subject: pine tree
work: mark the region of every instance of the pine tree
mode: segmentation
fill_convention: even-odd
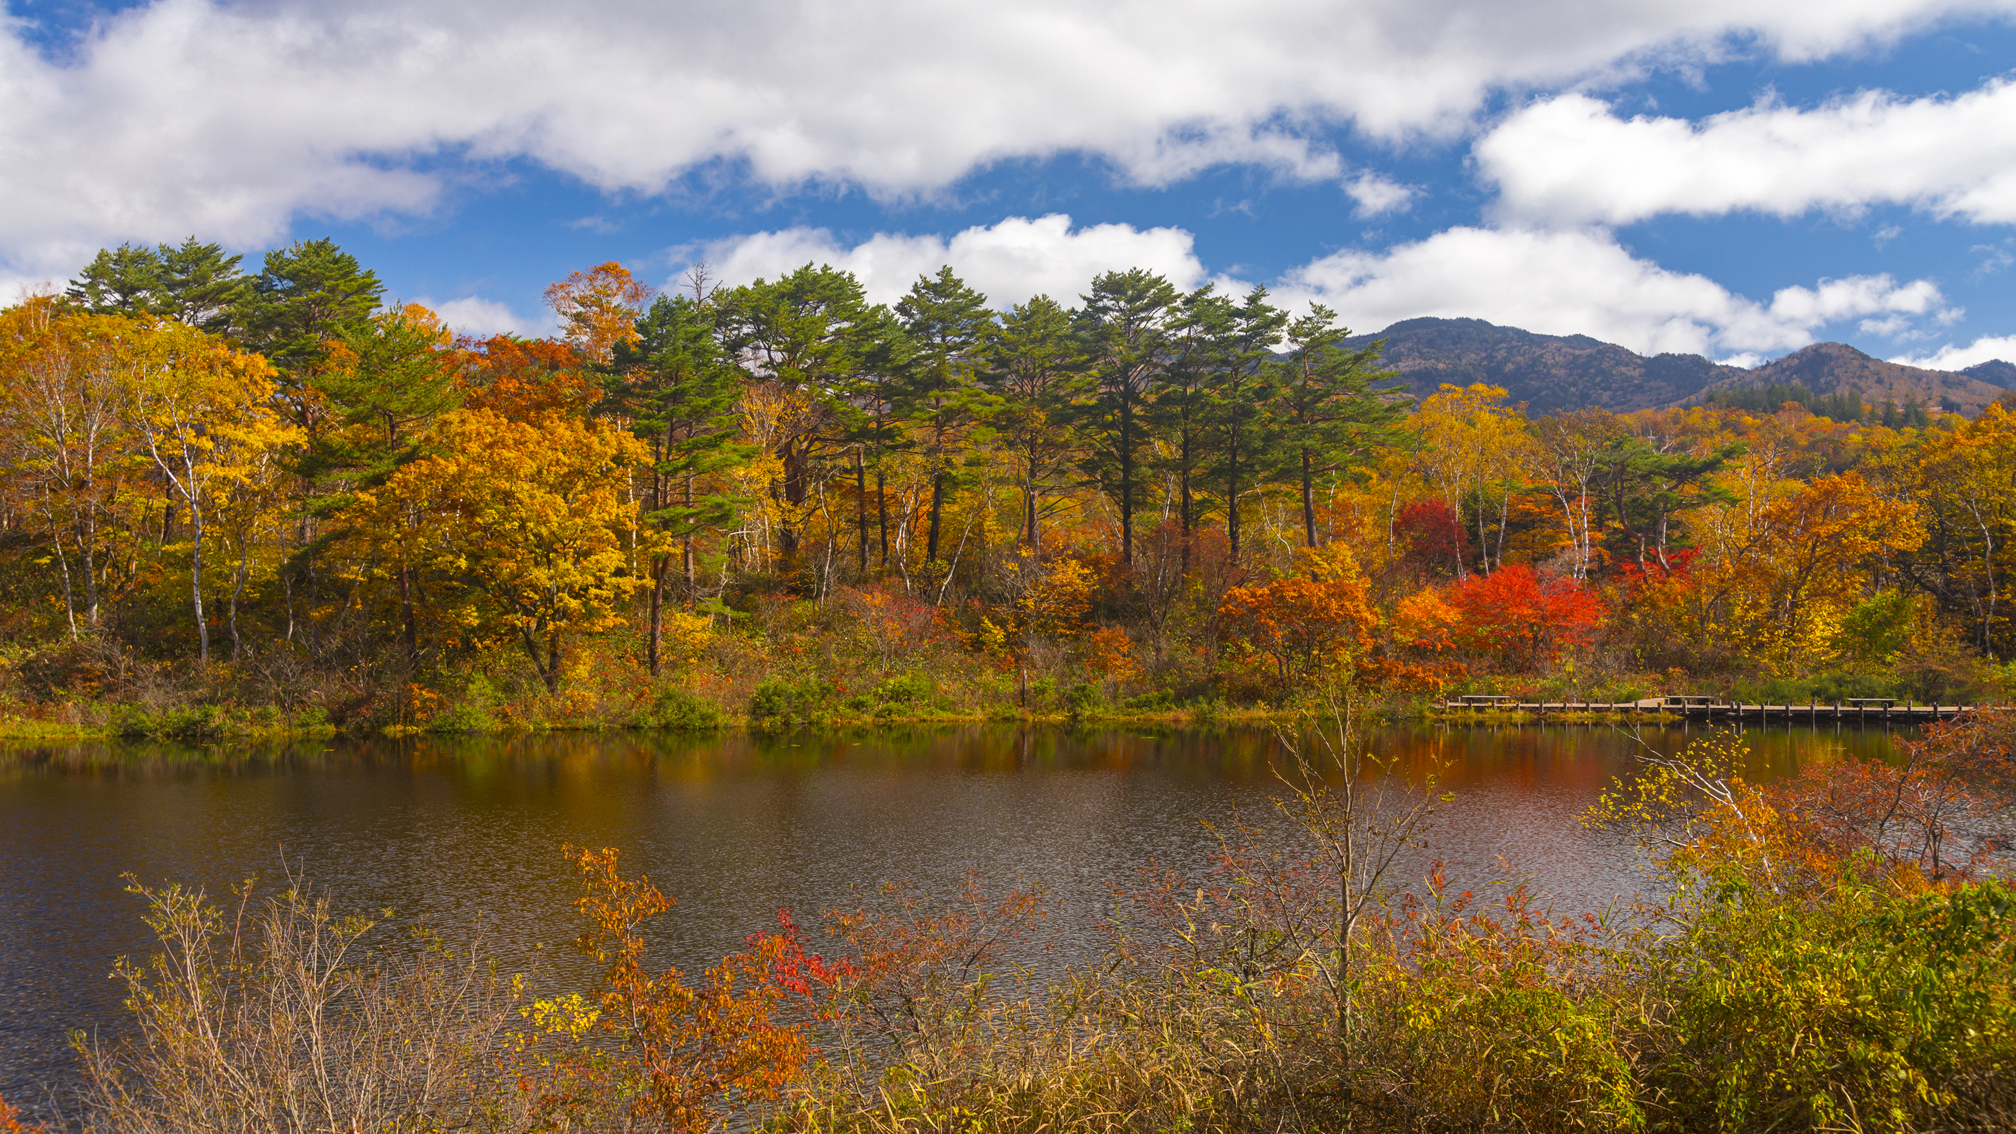
[[[1075,442],[1070,429],[1070,379],[1079,363],[1077,342],[1072,333],[1072,314],[1047,296],[1040,295],[1008,310],[993,331],[982,380],[997,398],[991,422],[1006,449],[1014,454],[1022,496],[1022,541],[1033,555],[1039,550],[1040,497],[1074,454]]]
[[[116,249],[101,249],[75,280],[71,280],[66,291],[67,298],[90,314],[136,316],[155,314],[156,297],[162,286],[162,266],[160,254],[148,246],[123,243]]]
[[[1395,372],[1376,369],[1385,341],[1379,340],[1353,350],[1342,345],[1351,332],[1335,324],[1335,313],[1322,305],[1312,305],[1309,313],[1294,320],[1287,327],[1288,354],[1284,361],[1273,410],[1282,439],[1278,454],[1289,462],[1286,478],[1298,484],[1307,547],[1318,546],[1313,487],[1318,477],[1347,472],[1370,460],[1376,449],[1397,443],[1408,408],[1407,400],[1377,382],[1399,379]]]
[[[432,312],[418,306],[391,309],[343,331],[328,365],[315,373],[312,383],[332,416],[314,437],[296,469],[310,485],[340,484],[342,491],[311,497],[307,507],[317,515],[329,515],[349,504],[353,492],[382,485],[399,467],[423,455],[421,442],[429,425],[461,402],[451,347],[453,339]],[[409,664],[419,664],[416,580],[402,533],[394,542],[398,561],[392,569],[399,587],[403,641]]]
[[[159,293],[157,312],[211,333],[228,335],[234,332],[233,315],[253,285],[240,269],[241,255],[227,255],[217,243],[200,243],[192,236],[179,246],[162,245],[159,250]]]
[[[326,343],[362,326],[378,308],[384,287],[373,272],[362,269],[355,257],[342,251],[331,239],[304,240],[266,254],[262,271],[239,301],[235,317],[247,346],[265,355],[273,365],[298,384],[301,373],[318,365],[326,358]]]
[[[1198,305],[1207,344],[1206,440],[1211,454],[1211,472],[1223,487],[1229,560],[1236,565],[1241,555],[1241,497],[1259,484],[1271,461],[1275,439],[1267,411],[1274,387],[1273,347],[1280,342],[1288,314],[1267,301],[1266,288],[1256,287],[1236,306],[1229,298],[1212,295]]]
[[[963,283],[948,265],[935,276],[921,277],[896,307],[896,315],[910,341],[911,355],[898,398],[902,414],[915,425],[932,480],[925,563],[937,562],[942,514],[948,491],[957,475],[956,448],[965,430],[992,409],[990,395],[978,384],[977,375],[995,320],[985,296]]]
[[[809,264],[774,282],[762,280],[723,292],[716,300],[725,348],[748,368],[756,381],[774,383],[787,403],[770,442],[782,468],[770,494],[778,510],[778,549],[784,570],[795,568],[799,542],[798,514],[821,477],[823,461],[834,447],[852,447],[857,410],[846,398],[869,365],[892,366],[894,343],[902,333],[886,308],[869,304],[858,280],[851,273]]]
[[[307,453],[316,452],[329,410],[326,398],[314,385],[328,363],[328,343],[363,328],[378,307],[383,284],[328,238],[296,242],[265,254],[262,272],[240,296],[229,316],[247,348],[264,355],[276,370],[276,401],[307,442]],[[296,461],[297,491],[304,506],[299,510],[294,540],[297,551],[284,577],[287,593],[289,640],[294,636],[293,590],[297,579],[307,585],[311,601],[316,588],[314,524],[307,505],[319,491],[311,464]]]
[[[608,406],[630,421],[632,431],[650,449],[644,518],[668,541],[678,541],[682,575],[689,597],[696,585],[695,535],[729,526],[749,502],[720,490],[713,477],[756,456],[756,447],[735,443],[741,378],[717,338],[715,314],[703,298],[659,297],[637,322],[635,336],[614,341]],[[653,554],[650,561],[648,661],[654,677],[662,671],[661,647],[666,578],[673,558],[668,549]]]
[[[1139,454],[1146,439],[1144,412],[1162,374],[1171,323],[1177,313],[1180,298],[1175,288],[1161,275],[1138,268],[1105,273],[1095,278],[1077,319],[1089,388],[1078,415],[1088,444],[1083,466],[1091,481],[1114,500],[1121,514],[1121,562],[1132,565],[1134,512],[1144,503]]]
[[[1153,431],[1168,446],[1159,467],[1174,480],[1179,529],[1183,540],[1183,568],[1188,570],[1190,539],[1203,514],[1203,502],[1198,498],[1209,457],[1206,436],[1211,414],[1210,403],[1225,301],[1209,286],[1184,295],[1170,329],[1161,380],[1145,415]]]

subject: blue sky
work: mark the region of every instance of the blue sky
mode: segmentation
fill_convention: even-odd
[[[10,0],[0,63],[0,280],[10,290],[68,277],[100,245],[199,236],[251,254],[298,237],[331,235],[378,271],[397,297],[430,302],[470,330],[543,330],[542,288],[572,269],[616,258],[653,283],[672,284],[698,259],[731,283],[819,259],[852,269],[883,299],[946,260],[1003,304],[1042,291],[1069,298],[1102,268],[1148,265],[1185,284],[1267,285],[1288,303],[1326,302],[1361,332],[1416,315],[1454,315],[1754,363],[1829,338],[1884,356],[1955,367],[2016,353],[2016,1],[1529,0],[1308,0],[950,3],[940,0],[554,5],[456,0],[283,2]]]

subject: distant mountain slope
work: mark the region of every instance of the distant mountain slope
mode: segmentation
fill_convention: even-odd
[[[1384,337],[1386,365],[1400,372],[1416,396],[1428,397],[1443,383],[1466,385],[1481,382],[1505,387],[1513,401],[1526,402],[1531,413],[1596,405],[1619,413],[1681,402],[1713,383],[1747,373],[1694,355],[1663,354],[1648,359],[1623,347],[1584,336],[1543,335],[1473,319],[1418,318],[1397,323],[1378,333],[1349,340],[1354,347]]]
[[[1701,392],[1702,398],[1724,389],[1780,383],[1800,383],[1819,395],[1856,389],[1866,402],[1877,404],[1890,400],[1902,404],[1912,401],[1972,413],[1998,398],[2005,390],[1966,373],[1922,369],[1876,359],[1842,343],[1817,343],[1753,370],[1739,371]]]
[[[1988,383],[2008,389],[2016,389],[2016,364],[1998,359],[1968,367],[1959,372]]]
[[[1505,387],[1513,401],[1527,403],[1530,413],[1595,406],[1618,412],[1698,402],[1715,391],[1778,383],[1801,383],[1818,395],[1857,387],[1868,402],[1920,402],[1973,412],[2016,385],[2016,367],[1997,359],[1959,372],[1925,370],[1882,361],[1839,343],[1816,344],[1753,370],[1723,365],[1693,354],[1663,354],[1650,357],[1586,336],[1544,335],[1473,319],[1417,318],[1396,323],[1375,335],[1360,335],[1348,341],[1355,347],[1384,338],[1386,365],[1400,373],[1411,393],[1425,398],[1444,383],[1463,385],[1482,382]]]

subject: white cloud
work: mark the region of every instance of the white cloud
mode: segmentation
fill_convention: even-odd
[[[1343,251],[1289,272],[1275,291],[1277,300],[1324,302],[1356,330],[1373,332],[1399,320],[1421,316],[1472,317],[1547,334],[1585,334],[1644,353],[1681,352],[1720,355],[1791,350],[1814,341],[1814,332],[1838,320],[1876,316],[1936,316],[1941,294],[1928,280],[1899,284],[1887,276],[1856,277],[1782,289],[1766,305],[1733,293],[1704,276],[1674,272],[1633,256],[1607,233],[1587,231],[1533,231],[1456,228],[1381,252]]]
[[[2016,82],[1998,79],[1962,96],[1901,100],[1884,91],[1868,91],[1806,110],[1767,103],[1693,122],[1674,118],[1619,118],[1608,105],[1581,93],[1541,100],[1513,114],[1475,144],[1481,174],[1499,188],[1498,216],[1530,222],[1624,224],[1667,213],[1710,216],[1745,210],[1787,217],[1816,209],[1853,211],[1877,204],[1907,204],[1941,216],[1996,223],[2016,222]]]
[[[685,173],[708,169],[777,186],[844,181],[884,194],[932,193],[988,162],[1077,151],[1103,158],[1134,179],[1160,183],[1220,162],[1254,163],[1300,179],[1343,176],[1322,138],[1342,123],[1379,137],[1462,128],[1495,91],[1547,89],[1717,59],[1734,43],[1798,61],[1887,41],[1951,14],[2016,11],[2016,0],[1658,0],[1497,2],[1493,0],[1147,0],[948,3],[938,0],[548,3],[529,0],[333,0],[316,4],[161,0],[98,19],[60,59],[38,54],[14,20],[0,25],[0,267],[66,276],[100,243],[202,236],[244,249],[274,240],[300,214],[349,218],[427,213],[449,184],[480,181],[487,161],[529,159],[606,191],[658,192]]]
[[[437,303],[423,298],[417,302],[435,311],[451,329],[463,333],[480,336],[503,334],[536,337],[551,333],[554,329],[551,319],[542,320],[521,318],[507,305],[501,302],[470,296]]]
[[[1097,273],[1140,266],[1165,275],[1179,287],[1194,287],[1205,279],[1205,269],[1192,250],[1192,234],[1176,228],[1137,229],[1125,224],[1102,224],[1073,229],[1070,216],[1053,214],[1034,219],[1011,217],[991,226],[975,226],[951,236],[880,234],[850,247],[840,245],[827,229],[798,228],[740,236],[707,245],[698,256],[723,283],[736,284],[782,275],[811,262],[854,272],[873,302],[894,302],[919,278],[949,263],[969,285],[986,294],[998,307],[1022,302],[1039,293],[1071,306]]]
[[[1356,214],[1362,218],[1370,218],[1393,212],[1405,211],[1417,194],[1417,190],[1375,173],[1366,172],[1359,175],[1345,184],[1346,193],[1357,203]]]
[[[2016,335],[1982,337],[1965,346],[1948,345],[1929,355],[1919,356],[1901,356],[1890,360],[1900,364],[1938,370],[1958,370],[1992,360],[2016,361]]]
[[[1938,287],[1923,279],[1900,284],[1885,274],[1780,288],[1767,303],[1737,295],[1704,276],[1674,272],[1633,256],[1606,232],[1511,231],[1458,227],[1384,252],[1346,251],[1323,257],[1270,283],[1275,301],[1291,306],[1324,302],[1354,329],[1366,333],[1415,316],[1472,317],[1547,334],[1585,334],[1648,354],[1670,351],[1737,357],[1742,366],[1811,343],[1822,328],[1847,320],[1874,320],[1898,336],[1946,313]],[[801,228],[745,235],[709,245],[698,255],[725,284],[775,277],[811,262],[855,272],[872,300],[891,303],[920,277],[947,264],[1000,307],[1041,292],[1072,305],[1099,271],[1139,266],[1160,272],[1185,289],[1210,280],[1237,291],[1248,283],[1207,274],[1183,229],[1100,225],[1073,229],[1068,216],[1054,215],[968,229],[951,237],[882,234],[845,246],[826,230]]]

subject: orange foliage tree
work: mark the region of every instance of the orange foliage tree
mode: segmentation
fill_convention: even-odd
[[[1335,544],[1296,556],[1301,573],[1256,586],[1228,590],[1217,611],[1219,638],[1229,660],[1239,667],[1261,661],[1271,664],[1275,680],[1281,689],[1369,649],[1377,617],[1369,600],[1369,585],[1348,548]]]
[[[2012,804],[2016,804],[2016,713],[1990,710],[1935,723],[1917,740],[1899,740],[1904,758],[1896,762],[1853,759],[1809,762],[1797,778],[1768,788],[1767,797],[1789,819],[1804,843],[1837,862],[1848,862],[1860,851],[1886,873],[1914,871],[1928,881],[1963,881],[2006,872],[2016,861],[2016,830],[2012,830]]]
[[[1451,587],[1444,598],[1457,617],[1449,639],[1459,648],[1495,657],[1505,667],[1518,670],[1553,660],[1566,650],[1588,646],[1601,624],[1606,610],[1599,596],[1568,579],[1541,575],[1525,564],[1500,568],[1487,576],[1470,576]]]
[[[601,397],[601,389],[583,369],[580,357],[568,345],[550,340],[522,340],[503,334],[478,342],[464,342],[462,380],[466,405],[472,409],[488,409],[515,421],[533,421],[558,416],[578,416],[586,413]]]
[[[549,286],[545,293],[546,302],[561,320],[565,339],[583,357],[595,363],[609,363],[616,341],[632,341],[637,337],[636,322],[655,290],[636,281],[627,269],[612,260],[585,271],[574,271],[564,280]]]

